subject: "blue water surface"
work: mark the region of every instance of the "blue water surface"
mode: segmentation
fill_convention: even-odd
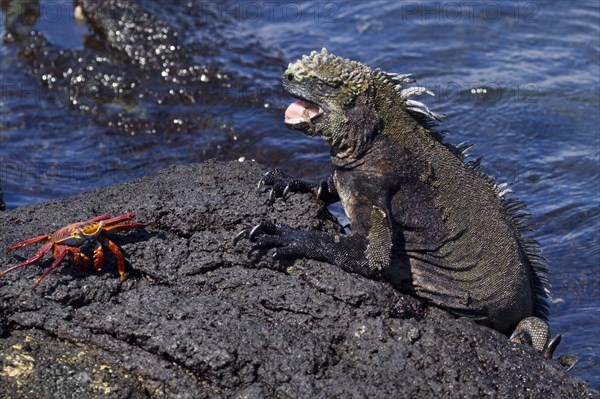
[[[213,157],[226,160],[244,158],[282,168],[302,177],[319,179],[328,175],[328,147],[322,142],[285,129],[282,122],[284,109],[290,101],[278,83],[287,63],[311,51],[327,47],[329,51],[390,72],[413,73],[418,82],[436,92],[436,97],[423,100],[432,108],[449,116],[441,128],[450,132],[447,139],[455,144],[467,140],[477,145],[471,152],[484,156],[484,169],[502,181],[510,181],[515,194],[528,204],[533,232],[549,262],[553,292],[551,329],[564,336],[558,352],[578,355],[580,362],[572,372],[600,389],[600,130],[600,3],[596,1],[559,2],[538,0],[519,2],[473,2],[330,1],[190,3],[194,6],[210,7],[214,25],[186,33],[186,41],[208,43],[217,31],[219,51],[210,55],[211,61],[226,68],[261,94],[255,103],[226,104],[205,112],[218,116],[229,133],[226,140],[216,139],[208,130],[183,134],[124,135],[91,121],[62,104],[33,79],[26,64],[20,59],[14,45],[0,44],[1,95],[0,102],[0,181],[8,208],[33,204],[144,176],[173,164],[196,162]],[[36,24],[54,44],[66,48],[80,48],[87,30],[72,19],[40,18]],[[182,23],[178,15],[159,15],[175,26]],[[160,10],[161,2],[142,1],[150,10]],[[5,22],[2,14],[0,31],[5,32]]]

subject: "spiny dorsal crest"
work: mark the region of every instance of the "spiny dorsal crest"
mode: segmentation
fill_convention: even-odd
[[[377,81],[381,84],[392,85],[399,96],[399,100],[403,101],[407,111],[420,117],[424,116],[436,120],[441,120],[444,115],[433,112],[423,103],[410,99],[410,97],[426,94],[434,96],[433,92],[423,87],[404,87],[415,82],[411,74],[399,74],[383,72],[379,69],[373,70],[359,62],[347,59],[329,53],[324,47],[320,52],[314,51],[294,63],[290,63],[285,75],[290,75],[300,82],[305,79],[316,78],[335,87],[342,87],[350,96],[355,96],[365,91],[369,85]]]
[[[404,102],[406,109],[413,114],[417,114],[417,116],[423,116],[438,121],[444,118],[445,115],[431,111],[428,106],[421,102],[410,99],[413,96],[417,96],[425,94],[435,96],[433,92],[424,87],[418,86],[405,87],[406,85],[417,82],[413,79],[411,74],[401,74],[381,72],[380,73],[385,83],[394,85],[394,89],[398,92],[400,97]]]

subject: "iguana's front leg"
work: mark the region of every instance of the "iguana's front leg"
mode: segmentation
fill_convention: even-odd
[[[267,187],[271,187],[268,198],[269,203],[273,203],[276,197],[286,198],[287,194],[296,192],[303,193],[312,192],[316,197],[327,205],[339,201],[339,197],[331,177],[326,180],[321,181],[319,185],[314,184],[300,179],[295,178],[278,169],[274,169],[265,173],[259,182],[257,187],[259,191],[265,191]]]
[[[359,235],[347,235],[313,231],[305,231],[292,228],[288,225],[264,221],[250,229],[244,229],[234,237],[234,246],[241,238],[246,238],[255,243],[253,250],[264,248],[277,248],[274,257],[280,259],[302,257],[326,261],[350,272],[358,273],[367,277],[379,278],[384,270],[388,268],[390,264],[392,245],[392,230],[386,213],[377,207],[373,206],[371,216],[371,228],[367,237]]]
[[[373,278],[379,277],[378,270],[371,267],[365,255],[368,244],[364,238],[356,235],[352,236],[315,231],[305,231],[296,229],[284,224],[263,221],[250,229],[243,230],[234,238],[234,245],[242,238],[246,238],[255,243],[251,250],[275,248],[274,258],[281,259],[309,258],[329,262],[347,271],[358,273]]]

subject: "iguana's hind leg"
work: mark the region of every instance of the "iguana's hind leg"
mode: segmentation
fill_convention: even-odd
[[[268,202],[272,204],[278,196],[285,199],[289,193],[305,193],[312,192],[316,197],[327,205],[339,201],[339,197],[331,178],[323,181],[318,185],[299,179],[293,177],[278,169],[274,169],[265,173],[259,182],[257,189],[262,192],[267,190],[268,187],[271,187],[268,198]]]
[[[537,317],[529,317],[524,319],[518,324],[510,338],[510,342],[521,343],[525,343],[530,345],[543,354],[544,357],[551,359],[555,350],[561,341],[561,335],[557,335],[550,339],[550,332],[548,324],[543,320]],[[576,356],[567,354],[563,354],[558,358],[558,362],[569,370],[574,367],[578,360]]]
[[[522,320],[518,324],[510,338],[511,343],[512,342],[530,345],[540,352],[547,358],[551,358],[556,348],[561,340],[561,336],[557,335],[550,339],[550,333],[548,324],[543,320],[537,317],[529,317]]]

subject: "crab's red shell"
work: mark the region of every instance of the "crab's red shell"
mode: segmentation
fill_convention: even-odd
[[[115,255],[121,282],[124,280],[125,270],[124,258],[119,247],[105,236],[106,231],[124,230],[147,227],[148,223],[141,223],[131,221],[136,216],[132,213],[128,213],[113,218],[109,213],[86,221],[70,224],[50,234],[37,237],[9,246],[8,250],[15,250],[39,242],[46,241],[31,258],[19,264],[0,272],[0,277],[16,269],[30,264],[41,258],[52,249],[55,261],[42,275],[32,287],[36,288],[45,277],[60,264],[67,254],[71,254],[75,264],[82,266],[82,262],[86,262],[90,259],[81,249],[93,247],[93,265],[96,270],[101,270],[104,260],[103,248],[107,248]]]

